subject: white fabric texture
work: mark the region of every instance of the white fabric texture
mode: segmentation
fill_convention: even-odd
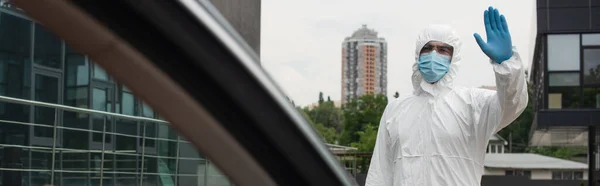
[[[526,107],[528,102],[528,95],[524,68],[519,55],[513,46],[513,56],[500,64],[490,61],[494,71],[498,91],[476,88],[459,88],[453,86],[453,80],[456,78],[461,58],[460,51],[461,43],[456,33],[449,26],[441,25],[432,25],[421,32],[417,39],[412,78],[414,90],[413,94],[406,97],[392,100],[388,103],[380,122],[376,143],[366,181],[366,186],[479,186],[484,169],[483,164],[489,138],[498,131],[508,125],[518,117]],[[449,72],[439,81],[434,84],[429,84],[422,79],[416,64],[421,48],[430,41],[439,41],[453,46],[454,51]]]

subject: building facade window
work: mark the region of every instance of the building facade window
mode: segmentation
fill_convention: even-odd
[[[48,31],[41,25],[35,23],[34,35],[35,35],[34,39],[35,43],[34,44],[34,63],[44,66],[58,69],[62,69],[62,51],[63,47],[62,40],[52,34]]]
[[[578,86],[580,85],[579,78],[579,73],[575,72],[568,72],[564,73],[560,72],[556,73],[557,72],[553,73],[549,73],[549,86],[553,87],[568,86]]]
[[[38,73],[34,73],[34,85],[35,89],[34,94],[34,100],[37,101],[56,104],[59,104],[60,90],[60,77]],[[60,113],[55,109],[35,106],[34,111],[33,122],[37,124],[41,124],[46,126],[34,126],[34,137],[50,138],[54,137],[52,126],[57,125]]]
[[[582,45],[585,46],[600,46],[600,34],[582,34]]]
[[[506,176],[524,176],[528,178],[531,178],[531,171],[529,170],[506,170],[505,173]]]
[[[546,100],[548,104],[545,104],[548,109],[581,108],[600,108],[600,34],[564,34],[552,35],[547,35],[547,80],[548,80]]]
[[[597,48],[591,48],[587,49],[583,49],[583,56],[584,60],[583,61],[584,67],[583,71],[584,79],[584,84],[589,85],[600,85],[600,48],[596,49]]]
[[[566,34],[562,35],[547,35],[548,43],[548,71],[575,71],[580,70],[580,38],[579,34]]]
[[[583,180],[583,171],[553,171],[552,174],[552,180]]]
[[[107,81],[109,81],[109,77],[108,75],[103,68],[96,64],[94,64],[93,77],[95,79]]]

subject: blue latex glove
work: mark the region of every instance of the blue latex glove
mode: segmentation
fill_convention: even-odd
[[[475,39],[483,52],[491,59],[496,63],[501,64],[502,62],[511,58],[513,54],[512,49],[512,43],[506,20],[504,16],[499,14],[498,10],[490,6],[488,10],[485,10],[484,15],[484,20],[487,38],[487,43],[483,41],[480,35],[476,33],[474,35]]]

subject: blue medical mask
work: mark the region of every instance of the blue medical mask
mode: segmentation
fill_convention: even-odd
[[[442,55],[438,54],[434,49],[432,52],[423,54],[420,55],[418,63],[419,70],[421,73],[425,81],[429,83],[433,83],[438,81],[449,71],[450,65],[450,57],[446,55]]]

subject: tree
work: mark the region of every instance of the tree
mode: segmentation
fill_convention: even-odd
[[[321,92],[319,92],[319,100],[318,101],[319,105],[323,103],[324,101],[323,93]]]
[[[394,98],[398,98],[399,97],[399,93],[396,91],[394,95]]]
[[[310,110],[306,111],[310,117],[311,118],[317,123],[323,124],[326,127],[330,127],[334,128],[338,131],[341,131],[343,117],[341,109],[335,107],[334,103],[330,101],[328,101],[320,104]]]
[[[345,145],[350,145],[354,142],[358,142],[360,138],[359,132],[366,129],[367,124],[371,123],[374,126],[378,127],[382,115],[387,104],[387,97],[380,94],[376,95],[372,94],[368,94],[359,97],[357,100],[352,100],[344,105],[342,109],[343,111],[343,130],[340,137],[340,144]]]
[[[325,127],[324,125],[317,123],[312,126],[316,129],[316,130],[321,136],[322,138],[326,143],[335,144],[337,143],[338,135],[338,134],[335,128],[331,127]]]
[[[317,133],[321,136],[322,140],[326,143],[330,143],[335,144],[337,141],[339,135],[338,134],[335,128],[331,127],[327,127],[324,125],[320,123],[318,123],[311,119],[311,118],[307,112],[309,110],[306,106],[304,109],[298,109],[315,131]]]
[[[351,144],[353,148],[354,147],[358,148],[359,153],[360,152],[373,152],[374,146],[375,148],[375,144],[377,137],[378,126],[371,124],[365,124],[364,130],[356,133],[359,135],[359,140],[358,142],[354,142]]]
[[[354,147],[358,148],[358,152],[373,152],[377,138],[378,127],[375,125],[368,123],[370,124],[364,124],[364,130],[356,133],[359,135],[359,140],[358,142],[354,142],[351,144],[353,148]],[[370,158],[360,157],[356,160],[358,160],[358,168],[361,173],[365,173],[368,171],[369,163]]]
[[[319,104],[315,107],[311,109],[307,107],[301,108],[303,109],[298,109],[303,115],[311,125],[316,132],[321,136],[326,143],[337,143],[339,136],[339,131],[341,131],[342,122],[343,118],[341,109],[335,107],[334,102],[330,101],[330,97],[328,95],[328,101],[324,102],[323,98],[324,96],[321,91],[319,94]]]
[[[526,150],[529,152],[557,158],[572,160],[573,157],[578,154],[587,153],[587,148],[585,147],[530,147]]]

